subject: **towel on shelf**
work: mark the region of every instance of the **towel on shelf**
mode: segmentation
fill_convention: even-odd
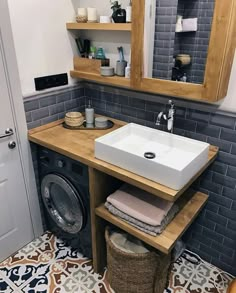
[[[160,226],[163,220],[167,215],[173,205],[173,203],[160,198],[156,197],[149,193],[145,191],[130,185],[124,184],[120,189],[116,191],[107,198],[107,201],[120,211],[146,224],[153,226]]]
[[[174,217],[179,210],[178,206],[174,204],[168,213],[159,226],[153,226],[142,222],[124,213],[118,209],[108,202],[106,202],[105,205],[109,212],[116,216],[117,216],[136,228],[144,232],[153,236],[157,236],[157,235],[162,233],[162,232]]]

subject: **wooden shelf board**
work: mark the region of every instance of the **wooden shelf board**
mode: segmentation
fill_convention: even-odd
[[[99,30],[116,31],[131,31],[131,23],[78,23],[74,22],[76,23],[67,23],[66,26],[68,30]]]
[[[124,77],[115,76],[109,77],[105,77],[98,74],[84,72],[73,70],[69,72],[72,78],[79,78],[92,81],[96,81],[100,83],[104,83],[114,85],[118,85],[122,87],[130,87],[130,79],[128,79]]]
[[[188,190],[177,202],[180,208],[179,212],[172,221],[161,234],[155,237],[145,233],[135,228],[127,223],[121,219],[113,215],[105,208],[104,204],[96,208],[95,212],[97,216],[109,222],[127,232],[143,241],[153,247],[161,251],[166,254],[169,254],[178,240],[192,223],[206,203],[208,196],[205,194],[191,190]]]

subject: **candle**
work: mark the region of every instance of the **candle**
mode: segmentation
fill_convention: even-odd
[[[76,18],[77,22],[87,22],[87,9],[85,8],[78,8],[78,14]]]
[[[87,8],[88,14],[88,22],[97,22],[97,9],[95,8]]]

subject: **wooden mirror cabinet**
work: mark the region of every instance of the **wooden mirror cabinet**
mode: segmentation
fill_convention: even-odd
[[[209,37],[207,40],[208,48],[204,62],[203,82],[199,83],[181,82],[156,78],[145,77],[144,70],[145,67],[144,52],[145,16],[146,2],[151,0],[132,0],[132,24],[92,24],[85,24],[67,23],[67,30],[107,30],[114,31],[114,38],[116,31],[127,31],[131,33],[131,78],[127,79],[122,77],[101,77],[98,66],[96,72],[85,70],[83,68],[92,68],[87,65],[81,68],[79,60],[75,58],[74,63],[74,68],[71,72],[71,77],[84,79],[116,86],[124,87],[138,91],[154,93],[163,95],[213,103],[218,101],[226,96],[235,52],[236,40],[236,0],[212,0],[212,4],[211,29],[208,33]],[[190,0],[195,2],[198,0]],[[163,47],[164,51],[167,48]]]

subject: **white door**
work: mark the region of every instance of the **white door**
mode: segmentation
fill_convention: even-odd
[[[10,88],[7,78],[6,70],[6,64],[4,58],[1,36],[1,28],[0,31],[0,262],[22,247],[33,239],[33,232],[29,209],[20,156],[18,146],[13,114],[12,107],[12,100]],[[13,129],[13,134],[9,133],[8,128]],[[8,132],[9,136],[4,137]],[[14,142],[16,145],[14,148]]]

